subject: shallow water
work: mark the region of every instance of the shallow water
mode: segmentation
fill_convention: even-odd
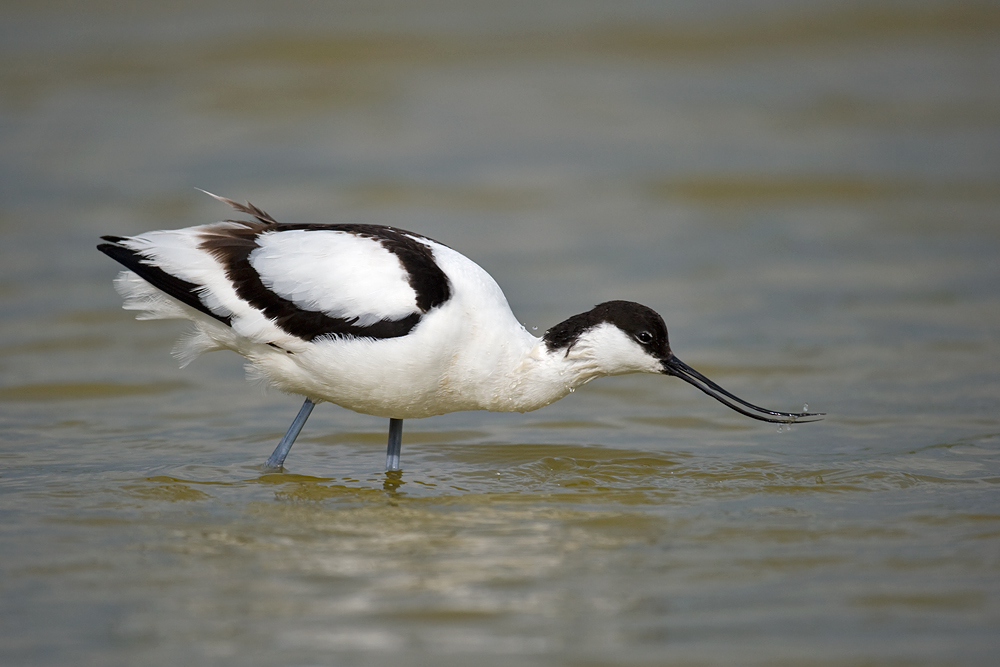
[[[4,665],[93,664],[629,664],[991,664],[1000,645],[1000,85],[1000,12],[980,3],[710,2],[395,3],[296,3],[7,3],[0,12],[0,328],[0,660]],[[608,298],[640,300],[664,314],[677,356],[743,397],[776,410],[824,410],[827,420],[785,430],[745,419],[674,379],[630,376],[599,380],[540,412],[523,415],[464,413],[405,422],[402,474],[383,473],[386,422],[324,404],[316,409],[281,475],[260,468],[301,401],[246,385],[236,356],[216,352],[179,371],[168,353],[184,324],[133,321],[110,286],[116,267],[94,249],[97,237],[204,223],[230,214],[194,187],[253,202],[285,221],[359,221],[392,224],[437,238],[478,261],[499,280],[519,318],[537,331]]]

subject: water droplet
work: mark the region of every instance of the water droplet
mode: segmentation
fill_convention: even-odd
[[[779,424],[777,427],[777,431],[778,433],[782,433],[784,430],[784,424]]]
[[[804,403],[802,410],[802,412],[807,412],[808,410],[808,403]]]

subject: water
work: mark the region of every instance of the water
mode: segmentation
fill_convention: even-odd
[[[1000,646],[1000,346],[1000,12],[981,3],[711,2],[395,3],[359,3],[6,3],[0,23],[0,327],[0,660],[4,665],[231,664],[346,665],[991,664]],[[526,415],[464,413],[405,423],[401,473],[383,473],[387,422],[325,405],[317,407],[280,475],[260,469],[302,401],[245,385],[238,357],[214,352],[181,371],[168,353],[184,324],[134,321],[110,286],[117,269],[94,248],[98,236],[191,225],[230,215],[195,187],[257,204],[283,221],[375,221],[425,233],[471,256],[498,279],[519,318],[537,332],[604,299],[636,299],[664,313],[676,355],[732,391],[767,408],[826,411],[825,421],[782,429],[748,420],[670,378],[627,376],[596,381],[551,407]]]

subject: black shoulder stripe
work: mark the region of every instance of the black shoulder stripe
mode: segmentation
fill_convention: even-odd
[[[378,241],[384,248],[397,256],[408,276],[408,282],[416,295],[416,304],[419,310],[424,313],[446,302],[451,296],[451,288],[448,278],[435,261],[431,249],[413,238],[428,238],[422,235],[391,227],[367,224],[349,224],[343,223],[317,224],[273,223],[266,226],[261,225],[253,236],[263,232],[276,232],[297,230],[312,231],[336,231],[348,233]],[[243,222],[244,225],[254,224]]]
[[[254,217],[254,221],[230,221],[232,225],[210,229],[204,233],[199,247],[210,253],[220,261],[238,296],[267,317],[287,333],[309,341],[326,336],[389,338],[404,336],[414,328],[424,313],[443,304],[451,298],[451,286],[447,276],[435,262],[431,249],[415,239],[427,237],[389,227],[361,224],[283,224],[252,204],[241,204],[212,194],[240,212]],[[399,320],[385,320],[366,326],[357,326],[357,318],[337,318],[318,311],[307,311],[268,289],[249,261],[250,254],[258,248],[257,239],[263,232],[275,233],[288,230],[338,231],[373,239],[397,257],[405,271],[419,311]],[[121,245],[122,237],[104,236],[105,243],[98,246],[100,250],[131,270],[158,289],[186,304],[230,326],[233,318],[214,314],[202,301],[198,293],[204,287],[176,277],[151,264],[139,253]]]
[[[386,229],[374,226],[354,225],[280,225],[273,223],[239,222],[237,226],[220,228],[204,233],[200,247],[215,256],[222,264],[239,297],[261,312],[287,333],[308,341],[327,336],[369,337],[382,339],[404,336],[414,328],[422,317],[416,312],[399,320],[383,320],[367,326],[358,326],[355,319],[333,317],[322,312],[303,310],[293,302],[269,290],[249,261],[250,254],[258,247],[256,240],[261,233],[285,230],[330,230],[359,233],[357,228],[368,227],[379,230]],[[422,302],[418,296],[418,306],[423,312],[447,299],[450,295],[447,278],[434,263],[428,249],[425,258],[416,253],[417,259],[401,260],[411,277],[411,287],[414,280],[412,267],[423,261],[429,262],[441,275],[435,291],[431,290]],[[441,283],[445,286],[442,296]]]
[[[416,305],[423,313],[446,302],[451,296],[451,288],[448,278],[435,261],[431,249],[425,245],[414,240],[411,233],[386,227],[354,225],[354,229],[345,230],[376,239],[388,250],[397,256],[408,276],[408,282],[416,295]]]
[[[366,224],[295,224],[279,223],[271,215],[249,202],[242,204],[228,198],[202,191],[239,212],[255,217],[257,222],[229,221],[245,226],[245,230],[230,229],[234,237],[239,237],[242,241],[255,244],[256,237],[263,231],[304,230],[325,230],[346,232],[378,240],[386,249],[396,254],[408,275],[408,282],[415,292],[417,307],[424,313],[446,302],[451,297],[451,288],[447,277],[434,260],[431,250],[413,238],[429,239],[421,235],[390,227]]]
[[[138,275],[156,288],[189,306],[218,320],[231,327],[231,318],[213,313],[200,299],[198,295],[199,285],[184,280],[169,274],[158,267],[145,262],[141,254],[120,244],[123,238],[114,236],[102,236],[108,243],[99,244],[96,248]]]

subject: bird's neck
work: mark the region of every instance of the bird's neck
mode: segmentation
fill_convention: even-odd
[[[506,362],[505,367],[492,378],[491,411],[526,412],[541,408],[565,396],[592,379],[608,374],[586,345],[576,346],[567,353],[566,349],[550,350],[543,340],[532,337],[520,354],[511,356]]]

